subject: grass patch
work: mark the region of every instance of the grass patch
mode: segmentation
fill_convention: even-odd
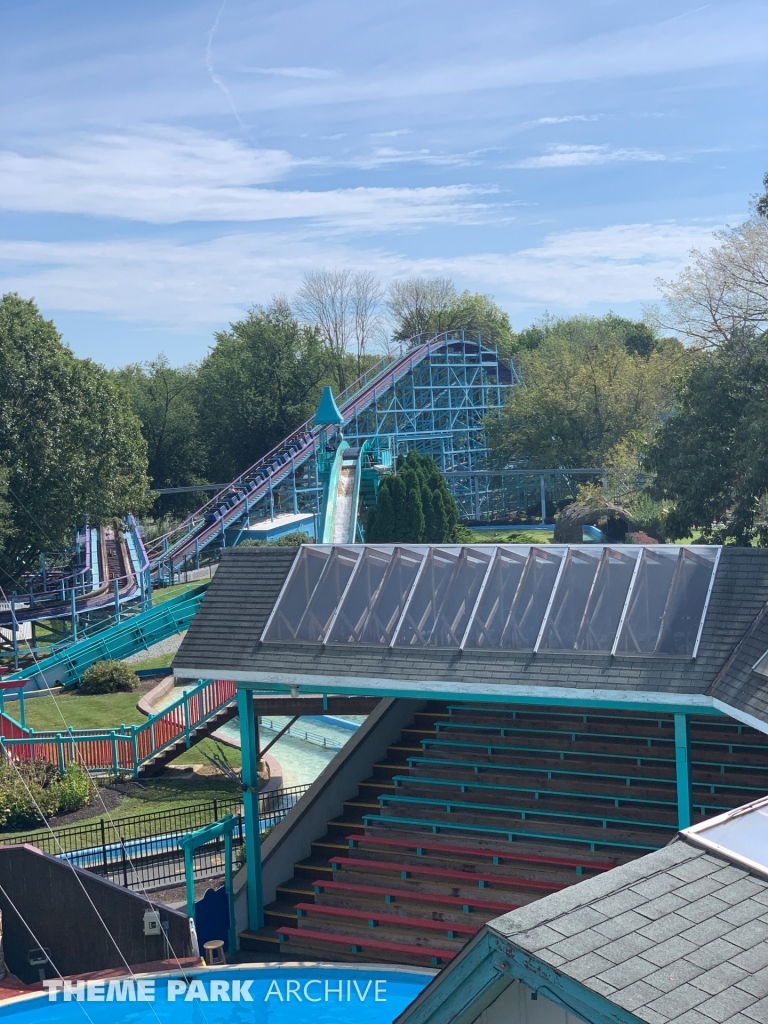
[[[166,601],[188,592],[194,589],[201,584],[179,584],[154,590],[152,594],[152,601],[154,607]],[[208,582],[203,579],[200,583]]]
[[[171,652],[138,662],[132,662],[130,666],[134,671],[162,668],[166,668],[170,666],[175,656],[176,652]]]
[[[163,776],[145,780],[110,813],[113,818],[126,817],[174,809],[183,806],[209,802],[215,799],[231,798],[240,792],[237,786],[222,776],[199,776],[190,774],[189,777],[176,778]],[[96,809],[100,806],[97,799],[94,809],[94,817],[97,821],[101,816]]]
[[[40,731],[66,731],[67,725],[74,728],[111,729],[124,725],[139,724],[147,720],[136,707],[137,693],[118,693],[89,696],[81,696],[75,693],[59,695],[55,699],[49,695],[28,700],[25,705],[26,725]],[[8,711],[12,717],[18,717],[18,702],[8,702]]]
[[[523,527],[518,528],[505,528],[497,531],[491,530],[470,530],[473,542],[478,543],[487,543],[496,544],[500,543],[523,544],[538,544],[553,543],[554,527],[550,530],[527,530]]]
[[[242,764],[240,749],[219,743],[211,738],[206,738],[173,760],[173,765],[196,764],[209,764],[203,754],[212,756],[218,753],[222,753],[233,767],[240,768]]]

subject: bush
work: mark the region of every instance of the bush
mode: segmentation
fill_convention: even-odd
[[[89,803],[92,792],[92,783],[86,772],[75,762],[71,762],[63,774],[59,773],[54,765],[43,759],[27,762],[10,762],[3,758],[0,762],[0,826],[10,830],[35,827],[43,824],[38,809],[47,818],[77,810]]]
[[[249,539],[242,541],[239,546],[244,547],[267,546],[297,546],[309,543],[313,543],[312,538],[306,533],[302,531],[295,531],[272,540],[260,541],[262,540]]]
[[[79,690],[82,695],[92,695],[119,692],[130,692],[137,688],[139,681],[138,677],[131,667],[123,662],[111,660],[94,663],[83,675]]]

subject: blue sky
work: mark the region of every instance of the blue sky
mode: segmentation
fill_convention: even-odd
[[[681,270],[691,246],[708,246],[713,229],[742,220],[768,166],[766,122],[768,7],[762,0],[722,0],[702,5],[671,0],[475,0],[367,0],[234,0],[145,2],[5,0],[0,9],[0,289],[34,297],[76,353],[112,365],[152,358],[161,350],[176,364],[204,357],[215,331],[275,293],[293,293],[306,270],[325,267],[370,268],[385,281],[414,274],[452,276],[459,287],[492,293],[521,329],[542,313],[602,312],[610,308],[633,315],[656,296],[654,280]]]

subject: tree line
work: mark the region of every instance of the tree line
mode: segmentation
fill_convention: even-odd
[[[458,291],[450,280],[413,278],[384,287],[366,271],[328,270],[309,273],[291,304],[284,297],[254,308],[217,335],[201,363],[174,368],[165,357],[113,371],[75,356],[32,301],[11,293],[0,299],[0,587],[7,592],[39,558],[39,552],[67,545],[73,525],[137,513],[182,512],[198,504],[197,494],[154,499],[150,490],[228,481],[254,462],[314,412],[323,386],[330,382],[337,394],[392,345],[424,332],[464,329],[477,332],[517,362],[523,383],[512,389],[504,409],[486,421],[494,465],[539,468],[597,467],[609,469],[618,489],[665,540],[697,535],[703,540],[745,544],[768,540],[768,175],[764,194],[753,197],[751,217],[743,224],[719,233],[711,250],[691,252],[691,263],[675,280],[659,283],[663,301],[637,322],[611,314],[601,317],[544,318],[515,334],[506,313],[488,296]],[[415,477],[384,485],[381,498],[411,518],[403,527],[413,537],[451,536],[452,509],[432,470],[412,463],[402,469]],[[368,526],[386,536],[386,516]]]
[[[745,223],[717,233],[711,250],[691,252],[691,263],[674,280],[658,282],[664,303],[646,310],[644,321],[638,324],[615,316],[543,319],[515,337],[523,385],[513,390],[501,414],[487,423],[496,464],[543,468],[594,467],[608,468],[613,495],[629,507],[637,524],[658,539],[670,541],[693,537],[707,543],[768,544],[768,175],[763,179],[764,193],[753,197],[751,215]]]

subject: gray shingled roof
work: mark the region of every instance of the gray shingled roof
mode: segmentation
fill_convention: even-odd
[[[494,920],[487,927],[510,956],[519,949],[649,1024],[751,1024],[768,1022],[768,881],[678,837],[667,847]]]
[[[405,650],[359,646],[347,647],[294,644],[260,644],[262,630],[295,556],[295,548],[236,548],[225,551],[220,566],[173,663],[174,670],[204,674],[241,673],[267,673],[423,681],[432,680],[463,685],[504,683],[525,686],[711,695],[768,723],[768,680],[751,673],[752,666],[768,648],[768,615],[756,623],[768,600],[768,550],[723,548],[697,658],[612,658],[607,655],[548,653],[530,654],[500,651]]]

